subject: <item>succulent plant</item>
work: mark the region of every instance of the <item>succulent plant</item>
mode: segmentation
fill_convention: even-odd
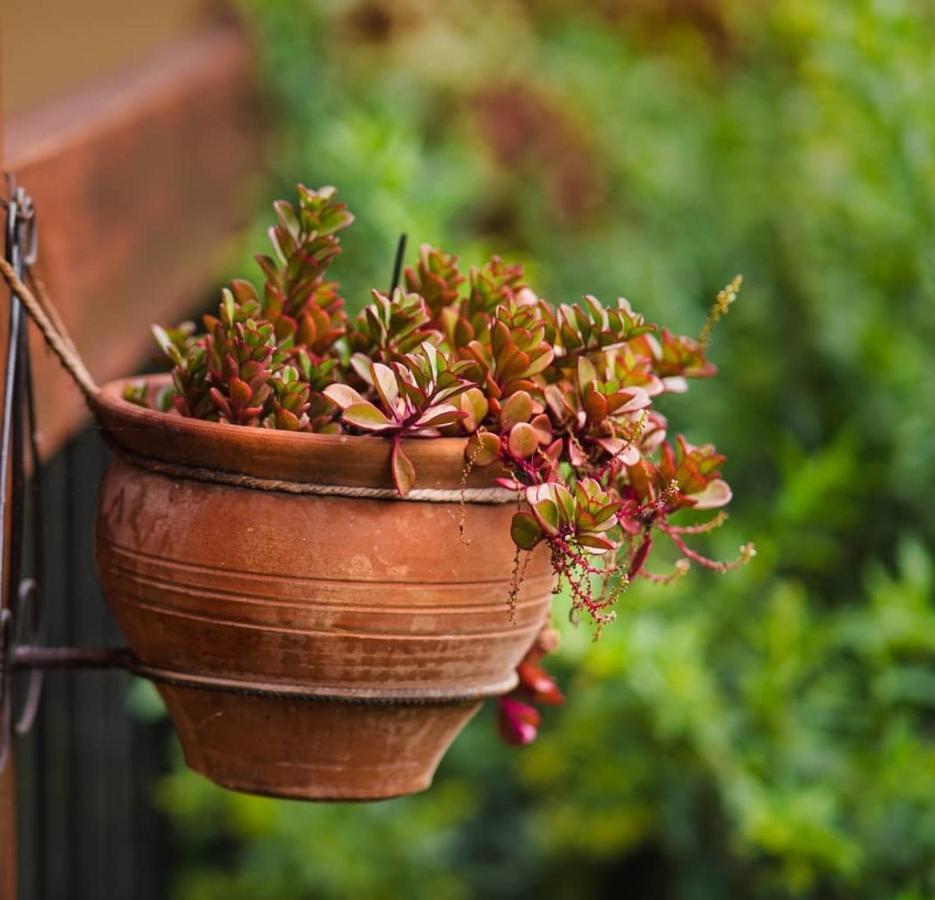
[[[328,187],[313,191],[298,185],[298,208],[284,200],[273,204],[279,223],[270,229],[270,238],[276,252],[275,257],[260,255],[255,258],[266,276],[263,308],[270,320],[276,324],[277,337],[282,340],[291,336],[317,356],[327,354],[334,342],[345,330],[344,302],[338,293],[338,283],[326,279],[327,268],[340,251],[338,233],[354,221],[344,204],[334,202],[335,189]]]
[[[416,268],[408,267],[403,271],[408,292],[421,297],[435,316],[440,315],[442,311],[453,306],[459,299],[459,287],[466,280],[457,268],[457,258],[424,243],[420,248],[419,260]]]
[[[420,345],[426,337],[431,321],[430,311],[424,298],[415,293],[407,293],[397,288],[390,296],[375,290],[371,293],[374,301],[364,309],[354,323],[348,336],[350,347],[354,353],[350,361],[366,381],[365,374],[371,360],[390,362]]]
[[[325,278],[331,261],[341,252],[338,233],[354,220],[343,204],[336,202],[333,187],[313,191],[299,184],[297,207],[283,200],[273,204],[278,221],[269,231],[275,254],[255,257],[266,279],[261,293],[246,279],[235,279],[223,292],[217,316],[203,316],[204,333],[196,334],[195,324],[187,322],[173,328],[153,326],[157,343],[171,362],[173,387],[161,405],[174,407],[181,415],[236,424],[294,430],[337,431],[337,408],[322,392],[337,361],[333,356],[335,343],[346,334],[347,320],[337,283]]]
[[[172,365],[172,384],[159,404],[180,414],[246,426],[323,433],[343,432],[389,440],[396,489],[405,496],[419,476],[403,449],[402,438],[465,437],[465,471],[498,463],[497,485],[515,491],[520,507],[511,520],[518,580],[524,567],[522,556],[545,544],[557,577],[567,585],[574,618],[589,617],[600,627],[611,621],[621,594],[636,577],[669,582],[694,564],[725,572],[753,556],[753,545],[744,545],[735,561],[718,563],[689,546],[685,538],[717,528],[732,492],[718,471],[725,458],[710,444],[692,445],[681,434],[669,442],[666,419],[653,407],[656,397],[686,391],[689,379],[711,377],[717,370],[706,358],[712,327],[738,296],[739,276],[720,292],[699,337],[678,336],[647,321],[622,297],[607,307],[592,296],[555,306],[536,295],[525,279],[522,267],[497,258],[463,276],[453,255],[423,244],[416,265],[404,270],[404,286],[387,294],[377,291],[358,317],[348,321],[336,282],[327,279],[328,266],[340,251],[339,232],[354,220],[330,187],[314,191],[299,185],[297,206],[280,200],[274,205],[278,222],[270,231],[275,254],[256,257],[266,279],[262,291],[240,279],[224,290],[218,316],[206,316],[202,335],[189,322],[174,329],[155,327],[156,338]],[[560,703],[561,693],[539,664],[552,639],[541,637],[520,668],[520,688],[501,702],[499,721],[504,738],[521,745],[532,739],[539,722],[535,702]],[[647,564],[657,538],[667,538],[681,557],[669,574],[652,573]],[[717,511],[708,521],[680,523],[674,517],[684,510]],[[131,388],[127,399],[145,404],[146,395]]]
[[[371,363],[365,379],[375,395],[376,403],[370,401],[347,384],[331,384],[324,392],[342,411],[342,422],[366,433],[385,435],[392,439],[392,472],[399,494],[406,495],[415,483],[415,469],[401,447],[401,437],[439,437],[441,427],[455,424],[468,414],[452,401],[472,387],[470,383],[458,376],[467,364],[455,362],[429,342],[425,340],[419,347],[389,365],[377,362]]]

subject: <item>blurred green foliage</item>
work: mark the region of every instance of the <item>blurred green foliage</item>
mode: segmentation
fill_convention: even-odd
[[[726,578],[696,571],[668,589],[641,584],[625,596],[618,621],[595,643],[570,627],[556,663],[570,703],[548,716],[537,745],[521,752],[498,746],[487,712],[458,740],[428,794],[376,805],[310,806],[226,794],[181,769],[162,786],[161,800],[178,825],[178,900],[330,898],[828,898],[920,899],[935,896],[935,509],[935,354],[935,11],[913,0],[776,0],[768,4],[706,0],[576,3],[565,0],[250,2],[276,123],[271,193],[288,196],[295,181],[336,184],[358,217],[336,267],[353,307],[389,280],[395,236],[440,243],[470,262],[491,251],[528,261],[534,286],[552,301],[626,293],[637,309],[691,334],[717,289],[741,270],[745,293],[714,338],[720,377],[668,402],[692,441],[714,440],[730,458],[724,473],[736,490],[731,521],[711,539],[711,552],[729,557],[749,537],[761,551],[750,567]]]

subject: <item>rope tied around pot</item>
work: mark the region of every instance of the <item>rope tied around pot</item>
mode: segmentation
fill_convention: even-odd
[[[503,504],[516,502],[516,492],[500,487],[449,489],[413,488],[406,497],[401,497],[395,489],[341,485],[328,485],[259,477],[247,474],[166,461],[132,452],[122,446],[104,430],[103,435],[108,445],[131,465],[167,476],[240,488],[305,495],[438,503]],[[0,272],[10,289],[19,299],[39,329],[48,345],[77,385],[90,409],[94,412],[100,389],[84,363],[43,282],[31,267],[27,271],[28,285],[21,280],[12,266],[0,257]]]
[[[108,443],[130,464],[162,475],[247,489],[305,495],[417,502],[487,504],[517,503],[517,494],[513,491],[499,487],[452,489],[425,489],[413,488],[404,498],[393,488],[379,488],[363,486],[330,485],[266,478],[240,473],[165,461],[135,453],[115,445],[111,439]]]

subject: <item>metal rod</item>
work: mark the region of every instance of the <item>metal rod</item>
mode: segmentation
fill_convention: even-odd
[[[399,285],[407,241],[407,233],[401,233],[398,242],[394,262],[390,291],[391,296]]]
[[[0,633],[2,669],[0,673],[0,772],[4,769],[9,752],[13,725],[10,648],[16,637],[17,589],[21,570],[22,522],[22,405],[17,403],[17,395],[22,393],[21,373],[19,367],[22,344],[21,334],[24,330],[24,315],[18,298],[11,294],[2,401],[0,435],[0,592],[0,607],[3,611],[3,629]],[[18,275],[23,274],[23,262],[19,240],[21,235],[20,196],[14,177],[7,176],[9,199],[5,203],[7,215],[4,254]]]
[[[12,485],[14,476],[11,470],[14,451],[15,394],[18,380],[17,374],[19,361],[20,333],[23,326],[23,315],[20,301],[11,293],[2,408],[2,428],[0,432],[0,479],[3,489],[0,493],[0,537],[4,551],[0,556],[0,581],[8,607],[12,606],[13,580],[6,567],[13,568],[17,562],[7,546],[12,537],[16,534],[19,523],[11,522],[10,505],[15,506],[12,487],[8,489],[8,482]],[[16,239],[18,204],[14,190],[11,190],[11,197],[7,207],[6,240],[6,257],[16,269],[18,276],[22,270]],[[7,534],[7,529],[12,525],[11,534]]]
[[[99,648],[53,647],[24,645],[15,647],[12,656],[12,666],[14,670],[108,669],[117,668],[130,670],[134,669],[135,661],[129,649],[124,647]]]

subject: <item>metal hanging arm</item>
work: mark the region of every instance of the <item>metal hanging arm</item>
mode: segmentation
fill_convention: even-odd
[[[44,669],[134,667],[127,649],[46,648],[41,646],[42,594],[38,578],[43,569],[42,486],[35,399],[28,340],[26,311],[20,298],[24,294],[34,307],[35,301],[24,285],[39,250],[37,219],[32,200],[12,175],[6,174],[7,196],[0,203],[7,210],[3,268],[18,284],[12,284],[0,431],[0,632],[0,771],[3,771],[13,735],[28,733],[38,712]],[[40,308],[37,312],[53,323],[42,332],[53,331],[67,352],[74,350],[53,309]],[[14,715],[13,672],[28,669],[29,678],[20,712]],[[31,524],[28,534],[31,541],[33,576],[24,575],[26,524]],[[31,492],[27,494],[27,449],[29,454]],[[87,396],[87,389],[81,379],[75,376]],[[97,391],[89,375],[86,380]]]
[[[12,667],[14,671],[20,670],[107,669],[115,668],[133,670],[136,666],[135,660],[127,647],[97,648],[55,647],[25,645],[13,648],[12,659]]]

